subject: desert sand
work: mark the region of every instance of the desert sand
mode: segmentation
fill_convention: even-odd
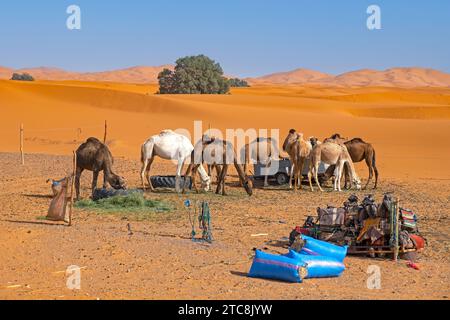
[[[200,298],[347,299],[377,298],[391,299],[428,298],[449,299],[448,209],[450,172],[450,92],[449,88],[343,87],[316,85],[259,85],[249,88],[233,89],[230,96],[158,96],[156,85],[68,81],[39,81],[28,83],[0,80],[0,106],[1,114],[0,165],[3,182],[0,186],[0,258],[0,298],[102,299],[109,298]],[[50,191],[45,179],[61,177],[70,169],[72,151],[89,136],[102,137],[105,119],[109,126],[108,143],[117,160],[117,170],[127,177],[130,187],[139,187],[140,146],[147,138],[163,129],[193,128],[193,121],[202,120],[206,129],[208,124],[217,129],[235,128],[280,129],[281,140],[291,128],[321,139],[338,132],[347,137],[361,137],[375,146],[381,183],[375,194],[379,200],[384,192],[395,191],[406,205],[422,216],[421,227],[430,244],[420,261],[421,271],[408,269],[404,263],[351,257],[346,260],[347,270],[342,278],[313,280],[297,285],[245,278],[251,262],[252,248],[259,247],[274,252],[285,252],[281,240],[319,206],[329,204],[340,205],[351,193],[321,193],[302,191],[295,194],[287,190],[258,188],[253,197],[248,198],[236,184],[236,177],[231,177],[231,195],[225,198],[212,194],[188,196],[194,199],[209,199],[213,211],[215,243],[211,246],[192,243],[189,238],[190,227],[181,202],[187,197],[170,193],[148,194],[150,198],[166,199],[175,205],[174,212],[153,221],[135,221],[130,217],[106,216],[77,210],[73,228],[67,228],[35,219],[46,214]],[[84,267],[82,291],[66,290],[64,269],[73,264]],[[371,264],[379,264],[383,271],[383,290],[366,289],[367,267]],[[24,169],[19,164],[19,124],[24,123],[26,162]],[[173,174],[175,166],[157,161],[154,174]],[[368,178],[365,163],[355,165],[362,179]],[[136,235],[127,236],[126,224],[131,220]],[[87,196],[90,175],[85,173],[83,195]],[[266,237],[256,238],[249,235],[268,232]],[[372,191],[362,191],[357,194],[361,197]]]

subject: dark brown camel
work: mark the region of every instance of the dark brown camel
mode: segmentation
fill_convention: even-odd
[[[369,177],[364,189],[367,188],[375,172],[375,180],[374,189],[378,188],[377,187],[378,179],[379,174],[376,165],[376,154],[375,150],[371,144],[366,142],[360,138],[356,138],[344,142],[344,144],[347,148],[352,159],[353,163],[365,161],[368,167],[369,171]],[[343,139],[339,134],[335,134],[325,141],[335,140],[339,144]],[[327,170],[325,175],[325,179],[329,179],[332,175],[334,171],[334,166],[330,166]],[[347,189],[348,177],[348,169],[345,165],[345,185]]]
[[[209,165],[211,165],[217,169],[218,179],[216,194],[226,195],[225,188],[225,182],[228,170],[230,164],[234,164],[240,180],[241,184],[244,188],[250,197],[253,193],[253,185],[252,181],[244,172],[242,166],[238,163],[235,151],[233,146],[230,142],[214,138],[210,139],[204,136],[203,140],[198,142],[195,146],[191,158],[191,163],[188,168],[185,176],[192,176],[194,188],[197,190],[195,180],[197,170],[200,165],[205,162]],[[183,193],[185,192],[186,184],[183,187]],[[219,153],[216,159],[216,152],[220,152]]]
[[[114,161],[112,155],[107,146],[95,138],[90,138],[78,148],[76,152],[77,165],[75,178],[76,196],[77,200],[79,200],[80,192],[80,178],[83,171],[86,170],[93,171],[92,192],[93,193],[97,186],[98,174],[103,170],[104,176],[104,181],[103,188],[107,188],[108,182],[113,189],[126,189],[126,184],[124,178],[117,175],[112,171],[113,161]]]

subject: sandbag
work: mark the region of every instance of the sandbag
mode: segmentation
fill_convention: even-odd
[[[300,253],[307,255],[314,255],[318,256],[319,255],[324,256],[331,257],[335,259],[340,262],[343,262],[347,254],[348,246],[341,247],[327,242],[315,239],[305,235],[302,235],[303,240],[306,242]]]
[[[46,218],[47,220],[56,221],[66,221],[66,217],[68,213],[69,208],[68,207],[68,203],[70,200],[68,189],[72,182],[72,178],[68,177],[59,182],[58,186],[58,190],[55,189],[56,194],[53,198],[50,204]]]
[[[306,264],[307,274],[305,278],[317,278],[338,277],[342,274],[345,269],[345,265],[337,260],[331,257],[323,256],[317,256],[301,254],[298,253],[293,250],[289,250],[289,252],[286,256],[293,259],[301,262],[302,264]]]
[[[296,283],[300,283],[307,275],[305,264],[299,260],[280,255],[274,255],[257,250],[252,266],[248,275],[249,277],[270,279],[279,280]]]

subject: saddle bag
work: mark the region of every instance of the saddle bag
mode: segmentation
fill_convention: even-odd
[[[412,210],[400,208],[400,213],[401,225],[403,229],[410,231],[417,231],[417,220],[418,220],[417,216]]]

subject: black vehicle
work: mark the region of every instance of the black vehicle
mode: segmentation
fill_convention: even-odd
[[[289,182],[290,171],[292,166],[291,162],[289,158],[280,158],[279,160],[273,161],[270,167],[268,168],[263,164],[260,163],[254,164],[254,179],[264,179],[267,171],[267,175],[270,180],[275,180],[279,186],[280,185],[288,184]],[[309,167],[309,162],[310,161],[306,160],[303,169],[302,176],[306,178],[308,173]],[[319,167],[319,176],[322,176],[328,168],[328,165],[321,163]]]

